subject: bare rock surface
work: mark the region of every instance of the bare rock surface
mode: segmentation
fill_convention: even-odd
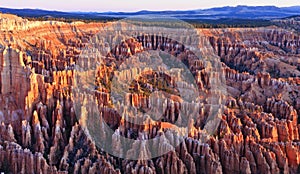
[[[177,126],[184,125],[187,119],[179,113],[179,108],[197,114],[197,118],[188,123],[189,134],[174,150],[155,158],[147,160],[125,160],[109,154],[99,148],[88,132],[85,115],[76,115],[75,99],[87,97],[83,94],[74,94],[71,87],[76,83],[74,65],[84,63],[93,64],[93,61],[84,62],[80,57],[82,49],[87,46],[95,34],[102,30],[105,24],[97,23],[67,23],[50,21],[44,22],[33,22],[11,15],[0,14],[0,171],[7,173],[142,173],[246,173],[299,173],[300,159],[299,123],[300,103],[300,76],[299,65],[300,35],[278,27],[231,29],[198,29],[210,46],[201,45],[222,61],[221,73],[209,73],[210,69],[189,50],[178,42],[161,37],[138,38],[126,40],[112,48],[98,69],[94,80],[97,88],[95,94],[99,108],[99,118],[103,119],[115,133],[110,139],[109,145],[116,149],[120,154],[124,152],[117,135],[132,139],[151,139],[162,135],[171,128],[180,131]],[[145,59],[149,58],[147,51],[161,49],[182,61],[192,73],[201,94],[205,96],[213,95],[211,83],[222,73],[225,78],[227,95],[221,95],[221,100],[225,102],[224,112],[219,115],[221,119],[216,130],[205,142],[200,141],[204,134],[202,130],[208,118],[210,109],[204,102],[185,104],[178,92],[172,88],[179,79],[150,69],[130,86],[130,91],[125,100],[134,108],[146,110],[151,104],[156,103],[163,105],[164,113],[161,117],[149,118],[144,125],[135,124],[133,115],[125,119],[115,108],[127,109],[122,105],[118,106],[111,101],[110,85],[115,68],[126,61],[135,61],[141,53]],[[163,89],[170,92],[169,99],[164,103],[156,96],[149,96],[156,89]],[[123,81],[134,77],[141,69],[133,68],[118,74]],[[157,142],[158,150],[163,151],[171,142],[179,141],[169,136],[169,142]],[[139,154],[147,157],[147,149],[138,150],[133,146],[127,155]],[[190,86],[182,84],[184,89],[191,90]],[[82,108],[89,109],[88,105],[83,104]]]

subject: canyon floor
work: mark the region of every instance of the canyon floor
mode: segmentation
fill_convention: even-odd
[[[113,22],[102,23],[90,22],[29,21],[17,16],[6,14],[0,14],[0,172],[9,173],[152,173],[228,173],[300,173],[300,36],[298,32],[289,28],[274,26],[254,28],[244,28],[194,29],[192,34],[181,35],[175,39],[161,30],[157,33],[139,33],[135,37],[105,30],[110,27],[127,28],[128,23],[115,26]],[[156,106],[162,110],[161,115],[141,116],[140,122],[136,113],[146,113]],[[151,147],[157,151],[155,156],[143,142],[154,138]],[[182,76],[192,76],[194,85],[187,84]],[[122,138],[136,140],[134,144],[124,145]],[[194,45],[196,50],[189,49],[188,44]],[[104,128],[104,124],[108,127],[111,133]],[[297,22],[293,20],[292,25],[297,26]],[[185,75],[181,70],[191,72]],[[183,132],[185,136],[175,136]],[[194,102],[187,102],[191,97]],[[185,65],[177,67],[172,64]],[[178,32],[175,28],[170,32]],[[97,113],[91,116],[89,112]],[[157,92],[164,91],[164,95]]]

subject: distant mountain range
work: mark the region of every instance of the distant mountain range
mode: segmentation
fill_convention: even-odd
[[[227,6],[221,7],[206,9],[191,10],[179,11],[146,11],[146,10],[135,12],[70,12],[52,11],[36,9],[20,9],[0,8],[0,12],[14,14],[23,17],[43,17],[47,18],[50,17],[57,18],[61,18],[96,19],[105,17],[112,18],[121,18],[138,15],[158,15],[175,17],[181,19],[191,20],[204,19],[214,19],[231,18],[254,19],[274,19],[283,18],[291,16],[295,16],[300,15],[300,6],[285,7],[267,6],[238,6],[234,7]]]

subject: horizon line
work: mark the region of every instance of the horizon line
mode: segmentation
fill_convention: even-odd
[[[285,6],[267,5],[244,5],[240,4],[242,5],[229,6],[231,5],[223,6],[219,6],[204,8],[186,9],[170,9],[154,10],[144,9],[132,11],[110,11],[112,10],[106,11],[84,11],[78,10],[80,11],[66,10],[51,9],[39,8],[28,8],[26,7],[22,8],[10,7],[0,6],[0,8],[10,9],[19,10],[36,10],[49,11],[56,12],[75,13],[132,13],[144,11],[154,12],[173,11],[185,11],[202,10],[206,10],[215,8],[234,7],[244,6],[247,7],[270,7],[285,8],[296,7],[300,7],[300,5]]]

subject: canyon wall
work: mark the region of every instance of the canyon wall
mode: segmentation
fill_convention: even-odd
[[[111,24],[91,23],[31,22],[15,16],[0,14],[0,30],[0,140],[0,171],[7,173],[299,173],[300,155],[299,133],[300,93],[299,64],[300,36],[288,30],[274,27],[243,29],[198,29],[204,42],[210,45],[199,44],[208,53],[221,60],[220,73],[209,73],[211,69],[202,61],[197,59],[192,52],[179,43],[163,38],[133,38],[125,41],[111,49],[98,69],[94,80],[97,88],[96,92],[91,95],[76,93],[71,89],[76,83],[76,65],[95,63],[91,61],[82,61],[81,53],[104,27]],[[117,66],[132,59],[147,59],[149,50],[162,50],[183,62],[192,73],[202,96],[210,96],[213,82],[219,76],[224,75],[226,93],[220,95],[220,100],[225,104],[223,112],[219,114],[220,121],[215,132],[204,141],[201,141],[205,134],[203,129],[207,121],[210,109],[204,101],[190,105],[184,104],[176,91],[172,86],[180,78],[159,74],[153,69],[132,84],[131,92],[126,97],[126,101],[135,108],[147,109],[150,103],[159,103],[157,97],[148,95],[147,90],[168,89],[172,94],[165,107],[160,121],[153,118],[143,125],[134,124],[134,117],[125,119],[116,110],[117,105],[111,101],[110,84]],[[179,108],[184,108],[188,111],[195,111],[197,116],[193,123],[189,122],[189,133],[175,149],[161,156],[147,160],[125,160],[109,154],[98,147],[88,132],[84,114],[77,115],[76,99],[96,97],[100,112],[98,119],[102,119],[110,126],[114,133],[130,139],[148,139],[163,136],[168,129],[174,127],[173,123],[179,120],[184,123],[185,118],[179,114]],[[121,71],[119,75],[124,80],[140,70],[133,68],[127,71]],[[109,145],[123,153],[118,138],[113,136]],[[158,142],[158,151],[164,151],[174,139],[170,138],[170,142]],[[144,152],[140,144],[127,153],[132,156]],[[88,110],[90,106],[86,103],[81,107]],[[183,87],[190,90],[189,85]],[[155,78],[155,83],[150,81]]]

